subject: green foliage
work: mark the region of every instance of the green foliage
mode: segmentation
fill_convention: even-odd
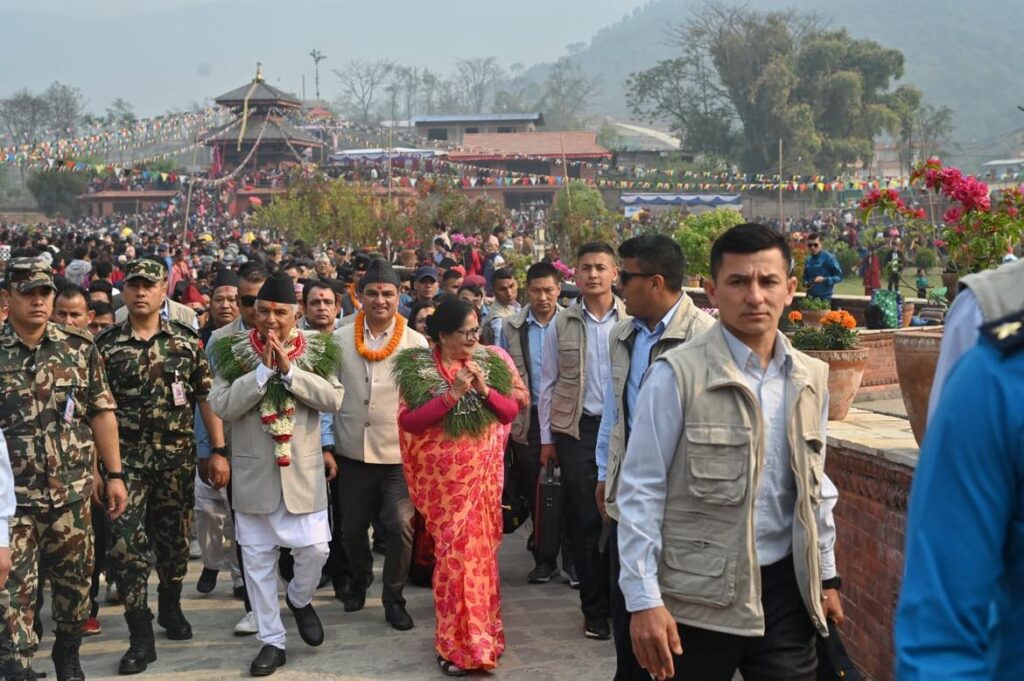
[[[726,208],[708,211],[686,217],[681,226],[674,232],[674,238],[684,253],[687,275],[710,277],[710,257],[712,244],[719,235],[731,227],[744,222],[742,215],[734,209]]]
[[[842,269],[844,276],[848,276],[854,273],[860,262],[861,256],[844,241],[837,241],[833,244],[834,248],[834,253]]]
[[[86,191],[91,174],[83,172],[66,172],[40,171],[30,176],[25,184],[39,208],[49,217],[80,218],[83,212],[83,207],[78,197]]]
[[[420,199],[416,205],[410,220],[426,244],[432,247],[433,225],[438,221],[443,222],[453,229],[469,234],[483,233],[490,234],[495,227],[504,223],[509,214],[503,205],[491,197],[486,195],[470,198],[465,194],[447,187],[440,187]]]
[[[522,253],[518,253],[513,249],[505,249],[500,253],[505,262],[505,267],[511,270],[519,286],[519,290],[521,295],[526,291],[526,274],[528,269],[533,263],[533,258],[531,254]]]
[[[395,225],[380,219],[383,211],[391,212],[390,204],[385,208],[386,202],[372,195],[369,189],[337,180],[298,179],[290,185],[287,191],[259,209],[255,216],[257,227],[281,230],[296,238],[304,239],[308,243],[324,243],[330,241],[375,247],[386,229],[393,229]]]
[[[543,95],[539,105],[544,112],[546,125],[549,130],[570,130],[582,128],[584,122],[583,118],[596,91],[596,82],[582,73],[578,65],[566,58],[561,58],[553,65],[543,88]]]
[[[820,328],[809,327],[800,325],[792,335],[792,343],[798,350],[847,350],[855,348],[860,343],[855,319],[847,311],[839,310],[827,314],[823,320]]]
[[[929,248],[919,248],[916,254],[914,264],[916,268],[923,268],[927,271],[935,268],[938,264],[938,257],[935,251]]]
[[[829,300],[805,296],[800,302],[799,306],[801,310],[809,311],[813,310],[818,311],[831,309],[831,304]]]
[[[607,123],[600,128],[596,139],[597,143],[603,147],[612,151],[618,151],[623,149],[625,145],[624,140],[617,130],[614,126]]]
[[[897,126],[898,118],[887,93],[891,81],[903,75],[903,54],[872,41],[851,38],[845,30],[825,31],[813,16],[794,12],[764,12],[714,3],[703,6],[674,36],[683,56],[660,61],[655,67],[632,75],[627,84],[629,103],[636,114],[669,120],[693,150],[737,158],[746,172],[774,172],[778,167],[778,142],[783,141],[783,160],[787,174],[834,173],[859,162],[871,161],[875,135]]]
[[[559,191],[550,212],[550,227],[553,232],[553,239],[562,253],[573,252],[581,245],[593,241],[613,242],[615,236],[614,226],[617,216],[608,211],[601,193],[592,187],[581,181],[572,181]]]

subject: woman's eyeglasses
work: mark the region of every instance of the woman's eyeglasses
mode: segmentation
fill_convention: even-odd
[[[454,331],[455,334],[459,334],[466,338],[467,341],[474,340],[479,340],[481,330],[478,326],[477,328],[466,330],[461,329]]]

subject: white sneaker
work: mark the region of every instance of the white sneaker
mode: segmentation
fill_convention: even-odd
[[[120,603],[120,599],[115,582],[107,582],[106,588],[105,599],[107,603],[113,604]]]
[[[190,541],[190,546],[189,559],[197,559],[202,557],[202,552],[198,542],[195,538]]]
[[[234,627],[234,635],[249,635],[258,633],[258,627],[255,613],[250,611],[243,616]]]

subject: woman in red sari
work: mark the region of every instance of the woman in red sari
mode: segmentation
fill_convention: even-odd
[[[435,645],[442,673],[461,677],[471,670],[495,669],[505,643],[501,618],[497,555],[502,535],[501,494],[503,483],[503,454],[511,424],[528,395],[509,357],[499,348],[479,346],[480,321],[474,308],[467,302],[453,299],[443,302],[428,319],[427,330],[435,345],[434,349],[414,348],[401,352],[395,359],[394,373],[401,397],[399,428],[404,470],[412,501],[425,520],[426,527],[435,544],[436,565],[433,580],[436,621]]]

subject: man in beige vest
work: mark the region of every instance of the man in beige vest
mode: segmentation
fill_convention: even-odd
[[[399,445],[398,421],[399,395],[392,377],[392,366],[396,352],[409,347],[427,347],[426,339],[406,325],[404,318],[397,315],[400,280],[387,261],[376,259],[359,281],[359,297],[362,307],[351,324],[343,325],[333,336],[342,353],[338,376],[345,388],[344,400],[334,415],[333,433],[337,458],[339,503],[342,519],[342,542],[352,576],[350,590],[342,599],[346,613],[357,611],[364,607],[367,588],[372,580],[373,557],[366,538],[372,519],[379,516],[386,536],[382,596],[386,621],[397,630],[410,630],[414,624],[405,607],[403,592],[411,561],[414,511],[404,476]]]
[[[531,409],[521,409],[512,425],[511,436],[516,467],[533,517],[535,509],[536,486],[540,468],[540,424],[537,411],[542,370],[542,355],[545,338],[560,308],[556,302],[560,291],[561,277],[557,269],[549,263],[539,262],[530,266],[526,274],[526,283],[528,306],[512,316],[501,319],[501,331],[496,334],[502,347],[509,353],[531,397]],[[542,556],[534,549],[535,565],[526,578],[531,583],[546,583],[556,571],[555,556]]]
[[[657,679],[730,680],[737,669],[747,678],[787,681],[816,680],[815,633],[828,634],[826,618],[843,621],[833,554],[835,537],[831,511],[838,493],[823,472],[827,417],[827,365],[794,350],[777,325],[797,286],[786,239],[765,225],[745,224],[731,228],[716,240],[711,251],[711,278],[704,283],[711,303],[719,308],[720,323],[652,363],[639,395],[615,497],[619,515],[620,584],[631,616],[630,632],[636,660]]]
[[[540,426],[542,468],[550,460],[557,462],[561,470],[564,505],[564,520],[580,585],[581,606],[584,617],[584,634],[587,638],[608,639],[611,635],[608,621],[610,614],[609,564],[600,547],[603,524],[595,499],[597,476],[595,448],[603,410],[605,385],[612,379],[607,339],[614,324],[626,316],[622,301],[614,296],[611,287],[618,273],[614,252],[608,244],[596,242],[582,245],[577,253],[576,280],[583,298],[559,314],[545,340],[538,410]]]
[[[646,234],[626,240],[618,248],[621,264],[619,275],[626,309],[632,318],[618,322],[610,334],[612,381],[606,385],[604,411],[596,449],[598,476],[596,499],[599,508],[607,519],[610,515],[609,538],[612,626],[616,646],[617,666],[614,681],[649,681],[650,675],[637,663],[632,651],[629,634],[629,616],[621,591],[618,587],[619,563],[617,540],[618,511],[615,504],[618,477],[644,376],[651,362],[669,350],[704,332],[714,324],[714,319],[696,306],[682,290],[685,262],[681,249],[669,236],[658,234]]]
[[[333,412],[340,406],[343,392],[329,359],[338,354],[329,335],[295,330],[297,300],[292,279],[281,272],[267,279],[256,297],[256,335],[243,332],[220,339],[213,347],[217,374],[209,399],[218,415],[231,425],[232,507],[235,513],[236,539],[242,548],[246,587],[258,622],[258,635],[263,646],[249,668],[255,676],[269,675],[285,663],[285,631],[280,615],[276,568],[279,548],[290,548],[294,559],[294,575],[287,586],[285,602],[295,616],[300,637],[310,647],[323,643],[323,627],[311,603],[327,556],[330,537],[324,464],[320,451],[320,412]],[[210,463],[211,476],[216,486],[223,482],[220,469],[223,457],[215,454]]]

